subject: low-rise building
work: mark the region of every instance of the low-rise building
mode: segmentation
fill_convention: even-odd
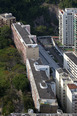
[[[3,13],[5,14],[0,14],[0,27],[2,27],[4,25],[9,25],[7,26],[11,27],[11,24],[16,22],[16,17],[12,16],[12,13]]]
[[[42,65],[41,61],[40,60],[39,58],[38,60],[30,59],[28,61],[28,58],[26,62],[27,71],[27,75],[30,81],[31,88],[32,92],[32,95],[36,110],[37,108],[38,110],[39,111],[45,113],[55,113],[57,112],[58,104],[56,98],[56,92],[55,88],[56,90],[55,82],[53,82],[50,80],[50,76],[49,67],[48,65]]]
[[[21,55],[24,61],[25,64],[26,62],[26,58],[29,58],[38,59],[39,55],[39,49],[36,38],[36,35],[31,35],[30,30],[30,25],[24,25],[19,22],[20,23],[13,23],[11,26],[13,38],[15,44],[18,50],[22,55]]]

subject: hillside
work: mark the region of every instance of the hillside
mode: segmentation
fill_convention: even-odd
[[[33,109],[34,109],[34,106],[33,101],[31,95],[29,80],[27,78],[26,72],[26,68],[22,61],[21,57],[18,52],[11,38],[12,38],[11,35],[11,31],[9,27],[7,26],[5,26],[0,28],[0,116],[1,114],[1,113],[6,116],[12,112],[27,112],[29,108],[29,107]]]
[[[0,13],[9,12],[13,13],[13,14],[17,19],[17,21],[21,21],[25,24],[29,24],[28,23],[30,24],[32,28],[32,32],[33,34],[42,35],[58,35],[58,19],[56,13],[57,10],[58,12],[58,7],[62,8],[69,7],[76,7],[77,5],[77,0],[19,0],[21,1],[15,0],[0,0]]]

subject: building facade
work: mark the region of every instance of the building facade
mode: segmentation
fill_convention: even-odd
[[[9,25],[7,26],[11,27],[11,24],[16,22],[16,17],[12,16],[12,13],[3,13],[5,14],[0,14],[0,27],[4,26],[5,25]]]
[[[73,83],[73,82],[70,77],[68,73],[65,69],[60,68],[56,70],[56,88],[58,101],[59,101],[64,111],[66,112],[67,106],[67,84],[72,83]]]
[[[67,112],[70,113],[68,112],[73,113],[77,113],[77,85],[73,84],[68,84],[67,89]]]
[[[77,57],[74,53],[68,52],[66,53],[64,53],[64,64],[63,65],[66,70],[68,70],[71,75],[72,76],[74,76],[72,77],[77,79]]]
[[[38,59],[39,60],[29,59],[28,61],[28,58],[26,63],[27,71],[27,75],[30,82],[32,94],[33,99],[35,107],[39,112],[48,113],[55,113],[57,112],[58,104],[56,100],[56,87],[54,82],[52,81],[50,81],[50,77],[49,66],[47,65],[42,65],[41,61]]]
[[[20,23],[15,23],[11,25],[13,39],[15,44],[23,59],[24,63],[26,63],[26,58],[30,58],[37,59],[39,58],[39,48],[37,44],[36,35],[31,35],[30,32],[30,25],[24,25]]]
[[[74,44],[74,14],[76,14],[77,12],[77,8],[66,8],[64,12],[64,10],[59,10],[59,39],[62,43],[64,45],[69,46],[73,46]]]

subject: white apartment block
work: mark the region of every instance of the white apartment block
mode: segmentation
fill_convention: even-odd
[[[61,79],[61,103],[64,110],[65,112],[67,108],[67,92],[66,94],[67,90],[67,84],[72,83],[73,82],[68,74],[64,72]]]
[[[66,70],[68,70],[72,77],[77,79],[77,57],[74,53],[68,52],[66,53],[64,53],[64,64],[63,65]]]
[[[72,83],[73,82],[70,77],[68,73],[65,69],[59,68],[60,69],[56,70],[56,87],[57,95],[58,99],[62,106],[64,110],[65,111],[66,111],[67,105],[67,100],[66,102],[67,97],[66,93],[67,89],[68,88],[66,88],[68,83]]]
[[[64,45],[69,46],[73,46],[74,44],[74,14],[76,14],[77,12],[77,8],[65,8],[65,12],[64,10],[59,10],[59,39],[62,43]]]
[[[67,87],[67,112],[70,113],[68,112],[73,113],[77,113],[77,85],[73,84],[68,84]]]

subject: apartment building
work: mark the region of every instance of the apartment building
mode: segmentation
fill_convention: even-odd
[[[70,113],[68,112],[73,113],[77,113],[77,85],[73,84],[68,84],[67,89],[67,112]]]
[[[60,103],[64,111],[66,111],[67,105],[67,100],[66,102],[67,97],[66,93],[67,89],[66,91],[67,87],[66,89],[68,83],[72,83],[73,82],[70,77],[70,76],[66,70],[61,68],[60,68],[56,70],[56,92],[58,100]]]
[[[69,46],[73,46],[74,44],[74,14],[77,14],[77,8],[65,8],[65,10],[59,10],[59,39],[62,43],[64,45]]]
[[[63,65],[66,70],[68,70],[72,77],[77,79],[77,58],[76,54],[75,54],[71,52],[66,52],[68,53],[64,53],[64,64]]]
[[[61,103],[64,111],[66,112],[67,106],[67,84],[73,83],[73,82],[70,77],[69,74],[68,74],[64,72],[62,75],[61,82]]]
[[[77,79],[72,79],[70,75],[69,74],[65,69],[59,68],[60,69],[56,70],[56,88],[58,100],[59,100],[61,104],[64,111],[68,113],[77,113]]]
[[[12,13],[3,13],[5,14],[0,14],[0,27],[2,27],[4,25],[9,25],[7,26],[11,27],[11,24],[16,22],[16,17],[12,16]]]
[[[77,55],[77,14],[74,14],[74,44],[75,52]]]
[[[51,81],[50,79],[50,75],[49,66],[47,65],[42,65],[41,61],[39,60],[41,59],[36,60],[32,59],[27,59],[26,63],[27,73],[28,78],[30,82],[32,94],[33,99],[36,110],[37,108],[39,112],[48,113],[55,113],[57,112],[58,104],[56,98],[56,89],[55,82]]]
[[[26,58],[29,58],[38,59],[39,55],[39,48],[37,42],[36,35],[31,35],[30,30],[30,25],[24,25],[19,22],[17,23],[13,23],[11,26],[13,39],[16,46],[19,52],[20,52],[23,59],[24,63],[26,63]]]
[[[55,73],[56,77],[56,92],[57,96],[60,101],[61,104],[61,79],[64,72],[66,73],[68,72],[64,69],[60,68],[58,69],[57,69]]]

